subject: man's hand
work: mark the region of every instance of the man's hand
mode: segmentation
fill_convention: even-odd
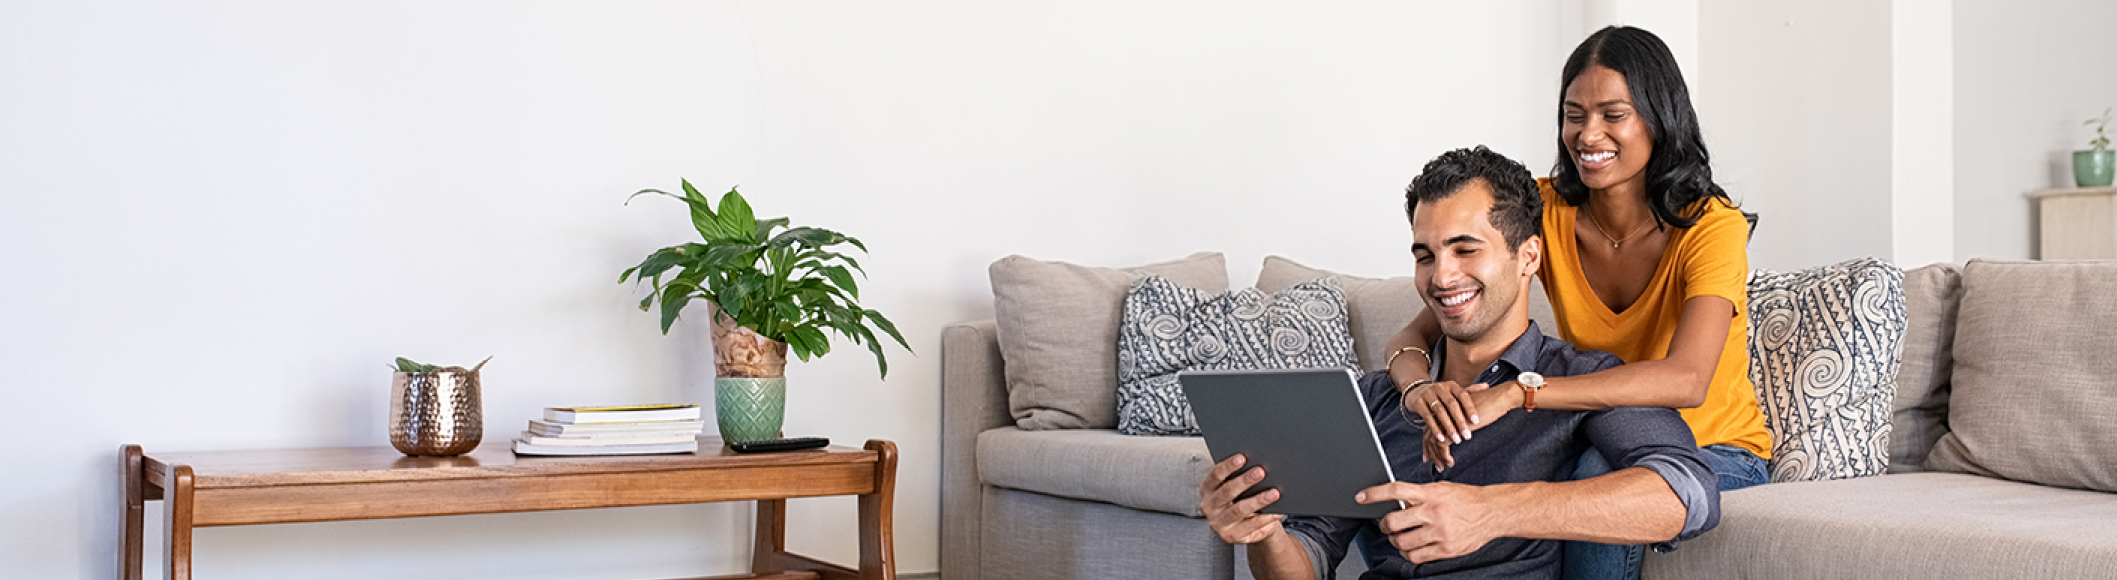
[[[1439,471],[1454,466],[1450,446],[1471,439],[1474,431],[1521,405],[1518,387],[1494,389],[1483,383],[1462,387],[1453,382],[1425,383],[1405,395],[1405,400],[1423,419],[1430,435],[1422,440],[1425,457]]]
[[[1265,476],[1263,468],[1251,469],[1232,481],[1228,478],[1246,463],[1245,455],[1237,454],[1217,464],[1210,470],[1199,488],[1201,499],[1200,508],[1213,531],[1224,541],[1231,544],[1253,544],[1285,533],[1281,523],[1283,515],[1258,513],[1260,509],[1281,497],[1278,489],[1272,489],[1239,501],[1235,499]]]
[[[1470,554],[1504,533],[1498,518],[1498,507],[1491,504],[1486,488],[1443,482],[1422,485],[1398,482],[1363,489],[1355,498],[1361,503],[1378,503],[1386,501],[1403,501],[1406,508],[1387,515],[1379,521],[1382,531],[1389,536],[1391,544],[1413,563],[1423,563]]]

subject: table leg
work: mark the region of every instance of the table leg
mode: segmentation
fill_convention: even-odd
[[[141,580],[143,575],[143,556],[144,494],[142,489],[144,477],[143,466],[143,452],[138,444],[125,444],[120,448],[121,476],[120,488],[121,500],[120,580]]]
[[[786,523],[786,501],[782,499],[756,500],[756,529],[752,565],[752,574],[771,574],[785,571],[786,567],[783,557],[786,553],[785,539]]]
[[[893,500],[897,453],[893,443],[885,440],[868,440],[864,449],[878,452],[878,460],[875,467],[876,490],[872,493],[858,496],[860,547],[860,577],[864,580],[895,580],[893,537]]]
[[[176,465],[171,467],[163,497],[167,527],[165,539],[166,580],[190,580],[191,569],[193,507],[192,503],[194,475],[192,468],[187,465]]]

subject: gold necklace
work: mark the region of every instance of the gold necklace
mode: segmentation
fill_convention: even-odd
[[[1594,218],[1591,212],[1583,208],[1580,212],[1587,220],[1590,226],[1600,235],[1611,242],[1612,249],[1621,249],[1621,244],[1647,232],[1655,226],[1656,222],[1651,221],[1638,230],[1621,238],[1613,238],[1602,228]]]

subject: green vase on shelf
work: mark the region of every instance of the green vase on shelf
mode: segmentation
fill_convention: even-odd
[[[2111,186],[2113,179],[2113,175],[2117,175],[2117,151],[2105,149],[2099,150],[2073,151],[2072,156],[2072,167],[2077,186],[2082,188],[2103,187]]]
[[[2095,137],[2089,141],[2090,149],[2072,152],[2072,165],[2076,186],[2081,188],[2102,187],[2110,186],[2112,182],[2113,172],[2117,172],[2117,153],[2108,148],[2110,142],[2105,131],[2108,124],[2112,119],[2113,109],[2106,108],[2104,114],[2098,117],[2087,119],[2085,125],[2094,127]]]

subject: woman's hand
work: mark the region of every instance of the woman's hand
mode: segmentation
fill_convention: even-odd
[[[1490,423],[1521,404],[1515,387],[1508,383],[1498,390],[1482,382],[1465,388],[1453,382],[1424,382],[1405,395],[1405,401],[1423,418],[1428,436],[1423,438],[1422,445],[1426,460],[1439,471],[1454,466],[1450,446],[1471,439],[1475,430]]]

